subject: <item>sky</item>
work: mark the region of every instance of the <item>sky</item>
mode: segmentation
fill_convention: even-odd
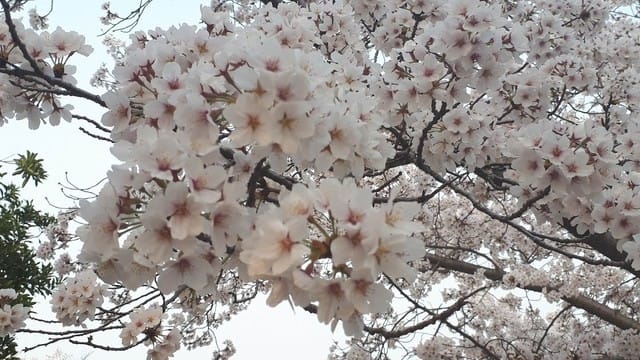
[[[35,131],[29,130],[26,120],[12,120],[0,128],[0,159],[10,159],[29,150],[39,154],[49,175],[48,179],[36,189],[29,185],[23,192],[24,196],[32,200],[41,209],[56,213],[58,208],[65,208],[73,205],[60,188],[69,181],[79,187],[88,187],[105,178],[106,171],[117,161],[109,153],[110,144],[89,137],[78,130],[78,126],[91,127],[81,122],[63,123],[56,127],[44,125]],[[261,358],[296,359],[325,359],[334,336],[328,325],[319,324],[314,316],[298,308],[295,313],[286,303],[270,309],[264,302],[264,297],[255,300],[248,310],[238,315],[215,333],[219,342],[229,339],[233,340],[238,353],[231,359],[240,360]],[[48,31],[53,31],[57,26],[83,34],[95,51],[87,58],[75,55],[71,62],[78,67],[78,86],[101,95],[105,90],[89,87],[89,79],[100,64],[110,60],[98,36],[102,26],[99,22],[101,1],[55,0]],[[198,24],[201,1],[187,0],[178,2],[170,0],[154,0],[147,9],[136,30],[143,30],[183,23]],[[88,360],[112,360],[115,354],[61,342],[27,353],[26,359],[44,359],[58,350],[70,355],[73,360],[89,354]],[[101,108],[85,101],[73,101],[74,113],[84,115],[99,121],[102,114]],[[188,358],[209,359],[214,348],[194,351],[180,350],[174,358],[179,360]],[[146,357],[146,347],[142,346],[124,353],[116,353],[121,359],[142,359]],[[138,1],[115,0],[110,2],[112,8],[127,14]],[[28,4],[27,9],[35,6],[40,13],[47,13],[51,2],[38,0]],[[19,335],[18,340],[20,347],[33,344],[34,336]],[[105,339],[107,345],[120,346],[120,338],[115,335]],[[48,312],[49,304],[42,304],[35,309],[42,313]],[[344,338],[340,330],[336,330],[335,339]]]

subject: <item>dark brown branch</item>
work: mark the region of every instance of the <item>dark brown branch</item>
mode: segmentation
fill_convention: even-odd
[[[16,27],[13,21],[11,14],[12,10],[7,0],[0,0],[2,5],[5,17],[5,21],[7,25],[12,38],[13,43],[19,48],[23,56],[27,61],[33,70],[35,74],[39,77],[47,77],[42,71],[36,61],[29,53],[25,44],[21,40],[17,32]]]
[[[32,69],[31,71],[20,69],[27,75],[34,76],[44,80],[49,84],[58,86],[68,91],[69,95],[84,98],[100,105],[106,108],[106,104],[99,95],[92,94],[75,86],[61,80],[45,74],[39,66],[37,62],[29,53],[25,45],[20,38],[17,32],[16,27],[11,15],[11,8],[7,0],[0,0],[4,11],[5,20],[12,38],[13,43],[20,49],[22,55],[29,64]]]
[[[579,260],[585,263],[593,265],[603,265],[617,267],[625,270],[640,278],[640,272],[635,270],[628,264],[623,261],[612,261],[608,258],[598,259],[593,259],[588,257],[575,254],[555,246],[549,245],[544,241],[545,239],[557,242],[563,243],[563,239],[555,238],[534,232],[519,224],[514,222],[510,215],[503,215],[497,214],[476,200],[472,194],[451,183],[447,186],[458,194],[465,198],[477,209],[493,219],[508,225],[526,236],[537,245],[543,248],[557,253],[573,259]],[[425,173],[431,176],[440,183],[448,183],[447,179],[437,173],[432,169],[418,156],[414,163],[421,170]]]
[[[392,199],[393,203],[402,202],[415,202],[424,204],[437,195],[443,189],[449,185],[447,184],[442,184],[435,190],[427,194],[424,190],[420,196],[412,197],[397,197]],[[390,198],[388,197],[376,197],[372,200],[374,204],[387,203]],[[453,182],[458,179],[452,179]]]
[[[280,174],[272,170],[267,164],[263,164],[260,171],[260,175],[277,183],[285,187],[286,189],[291,190],[296,181],[286,176]],[[233,162],[235,150],[228,147],[220,147],[219,150],[222,155],[228,160]]]
[[[87,341],[81,341],[70,339],[69,342],[76,345],[84,345],[103,350],[108,351],[125,351],[137,346],[143,343],[148,340],[148,336],[143,337],[142,339],[130,345],[119,347],[115,347],[100,345],[93,342],[93,337],[89,335]]]
[[[584,242],[594,249],[608,258],[614,261],[625,261],[626,257],[617,248],[617,240],[612,237],[608,232],[603,234],[592,234],[584,238]],[[640,274],[634,274],[640,278]]]
[[[386,180],[384,183],[372,190],[373,193],[377,193],[381,191],[385,188],[389,186],[395,182],[401,175],[402,177],[402,172],[398,172],[397,174],[390,179]]]
[[[266,160],[266,158],[262,158],[256,165],[248,181],[247,186],[247,191],[248,195],[246,203],[247,207],[256,207],[256,195],[258,183],[261,176],[261,171]]]
[[[27,333],[47,335],[64,336],[70,335],[75,336],[80,336],[88,334],[94,332],[99,331],[103,331],[117,329],[121,329],[123,326],[112,326],[110,327],[101,327],[93,329],[68,330],[66,331],[51,331],[25,328],[19,329],[15,332],[22,333]],[[53,323],[58,324],[58,321],[45,321],[48,323]]]
[[[383,174],[386,171],[394,168],[406,165],[411,164],[411,157],[408,151],[398,151],[394,157],[386,160],[385,166],[383,170],[379,171],[375,171],[367,168],[363,176],[367,177],[371,177]]]
[[[87,117],[85,116],[72,114],[72,118],[77,119],[83,120],[88,122],[98,129],[102,131],[107,133],[111,133],[111,131],[98,123],[97,121]]]
[[[114,141],[113,140],[106,137],[95,134],[92,133],[82,127],[79,127],[79,130],[89,136],[98,140],[114,143]]]
[[[622,329],[635,329],[640,330],[640,323],[634,319],[625,315],[620,312],[583,295],[575,295],[571,296],[563,295],[560,297],[567,303],[601,319],[606,322]],[[435,255],[429,254],[426,257],[434,268],[441,268],[468,274],[474,274],[480,270],[487,279],[497,281],[501,281],[508,274],[502,271],[488,268],[458,260]],[[557,290],[550,286],[535,284],[529,284],[527,285],[517,285],[517,287],[526,290],[542,293],[548,291]]]
[[[63,340],[70,340],[77,337],[96,332],[106,330],[120,329],[124,327],[122,325],[110,327],[106,326],[106,325],[98,328],[92,329],[81,330],[69,332],[69,335],[62,336],[49,338],[49,341],[43,342],[30,347],[26,347],[21,351],[26,352],[39,348],[47,346]],[[17,332],[38,333],[45,334],[46,332],[39,330],[35,330],[21,329]],[[61,333],[54,333],[50,334],[58,336]]]
[[[565,306],[564,308],[557,313],[546,328],[542,336],[538,342],[538,344],[535,351],[533,352],[537,353],[539,352],[542,346],[544,340],[550,330],[554,324],[565,312],[571,308],[571,306]]]
[[[482,344],[472,336],[468,334],[464,331],[458,326],[452,324],[447,320],[442,322],[450,329],[459,334],[463,337],[468,340],[472,343],[477,347],[482,350],[482,352],[490,358],[495,360],[499,360],[501,358],[498,356],[487,347],[487,343]]]
[[[98,36],[103,36],[112,31],[128,32],[134,29],[138,24],[146,8],[150,5],[153,0],[147,0],[145,1],[139,1],[138,7],[131,11],[127,16],[123,17],[118,17],[118,20],[112,24]],[[128,21],[131,21],[131,23],[124,25],[122,25]],[[107,10],[112,15],[118,16],[117,15]]]
[[[479,292],[487,289],[486,287],[482,287],[458,299],[457,301],[442,312],[427,319],[410,326],[397,330],[387,330],[383,328],[374,328],[365,326],[365,331],[371,334],[377,334],[382,336],[387,339],[399,338],[425,328],[438,322],[444,321],[458,311],[465,305],[470,303],[466,300]]]
[[[505,217],[506,220],[513,220],[520,217],[533,206],[536,202],[540,200],[546,196],[550,193],[550,186],[549,186],[534,196],[526,201],[524,203],[520,208],[511,214]]]

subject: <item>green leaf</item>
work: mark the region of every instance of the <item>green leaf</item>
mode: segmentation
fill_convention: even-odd
[[[27,151],[26,155],[20,155],[14,162],[17,168],[15,172],[11,175],[17,176],[17,175],[21,176],[23,180],[22,187],[23,187],[31,180],[33,180],[36,186],[41,182],[47,178],[47,174],[42,164],[43,160],[38,158],[36,153]]]

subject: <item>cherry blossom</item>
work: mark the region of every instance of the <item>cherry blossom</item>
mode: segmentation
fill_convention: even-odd
[[[77,238],[65,232],[71,217],[61,218],[37,253],[55,262],[59,274],[67,277],[50,300],[59,322],[70,327],[94,319],[119,331],[124,348],[146,342],[151,360],[172,357],[182,343],[189,348],[212,344],[211,333],[263,292],[270,307],[285,301],[315,315],[320,323],[342,326],[349,338],[346,348],[333,347],[331,358],[340,359],[362,356],[437,358],[633,358],[638,353],[638,284],[640,254],[638,126],[635,119],[640,98],[638,9],[631,1],[582,1],[376,0],[252,2],[242,0],[199,7],[202,22],[149,30],[135,29],[128,41],[109,40],[115,69],[100,71],[95,83],[110,84],[100,97],[75,86],[76,54],[87,56],[92,51],[81,34],[59,28],[51,32],[38,30],[47,22],[33,11],[29,30],[6,9],[0,29],[0,122],[26,119],[30,128],[92,119],[64,101],[74,96],[103,106],[96,125],[118,160],[94,198],[79,201]],[[0,311],[0,335],[22,327],[22,315],[11,317],[6,303]],[[75,239],[81,244],[80,256],[60,254]],[[230,345],[215,352],[223,359],[236,350]],[[107,24],[117,18],[109,4],[103,19]]]

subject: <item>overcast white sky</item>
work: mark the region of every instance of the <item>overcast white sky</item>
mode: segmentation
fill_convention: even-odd
[[[60,191],[60,183],[66,183],[66,175],[77,186],[84,187],[94,184],[105,176],[106,172],[115,161],[109,154],[109,144],[92,139],[77,130],[79,123],[64,123],[59,127],[43,126],[37,131],[29,130],[26,121],[13,121],[0,128],[0,158],[7,159],[30,150],[36,152],[42,157],[49,176],[48,180],[36,189],[29,187],[24,192],[26,197],[33,199],[39,207],[55,213],[55,209],[47,203],[62,207],[73,205]],[[235,318],[216,334],[220,342],[228,338],[233,339],[238,351],[233,359],[244,360],[260,358],[265,359],[325,359],[333,337],[329,327],[318,323],[313,316],[299,309],[294,313],[286,303],[272,309],[266,306],[263,299],[257,299],[249,309]],[[49,31],[59,25],[68,30],[75,30],[83,34],[94,48],[93,54],[87,59],[77,55],[71,64],[77,65],[79,86],[89,89],[89,79],[101,62],[108,62],[109,58],[97,36],[102,26],[99,21],[101,1],[55,0]],[[199,20],[199,5],[202,1],[190,0],[186,1],[156,0],[149,6],[137,29],[143,30],[186,22],[195,25]],[[80,359],[82,355],[90,353],[89,360],[111,360],[116,356],[126,359],[146,359],[146,347],[124,353],[110,353],[61,342],[46,348],[33,351],[27,354],[27,358],[44,359],[58,349],[65,353],[72,354],[74,359]],[[99,108],[85,102],[75,101],[75,112],[99,120],[102,113]],[[192,357],[199,359],[208,359],[212,349],[204,351],[190,352],[182,349],[174,359],[185,359]],[[111,0],[112,8],[126,14],[139,1]],[[34,2],[40,13],[46,12],[50,2],[39,0]],[[35,337],[19,336],[19,345],[31,344]],[[119,337],[115,336],[107,340],[111,346],[121,345]],[[102,94],[102,89],[90,89],[94,93]],[[38,311],[44,311],[50,306],[46,304]],[[341,332],[337,329],[336,336],[340,337]]]

